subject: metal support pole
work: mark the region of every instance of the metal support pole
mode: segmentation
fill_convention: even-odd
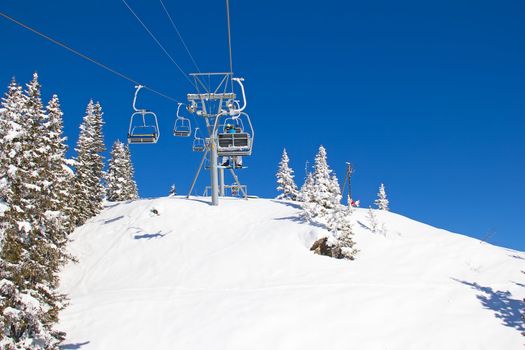
[[[189,198],[193,190],[199,175],[206,158],[208,151],[207,149],[203,154],[199,167],[195,175],[190,188],[188,194],[186,198]]]
[[[246,192],[243,188],[241,184],[238,179],[238,177],[232,167],[230,170],[233,177],[236,183],[239,187],[239,190],[243,193],[244,199],[248,200],[248,196]]]
[[[220,168],[219,171],[219,194],[221,197],[225,196],[224,179],[224,168]]]
[[[210,137],[210,153],[211,151],[210,158],[210,176],[211,188],[212,206],[218,206],[219,204],[218,196],[219,192],[218,177],[218,170],[217,163],[218,165],[217,152],[217,147],[215,138],[215,134]]]
[[[348,193],[347,197],[348,201],[348,204],[350,207],[352,198],[351,195],[351,176],[353,172],[353,169],[350,163],[351,162],[346,162],[346,172],[345,179],[343,183],[343,187],[341,193],[342,194],[344,194],[345,187],[348,186]]]

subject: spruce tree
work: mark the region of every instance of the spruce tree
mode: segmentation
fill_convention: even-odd
[[[370,230],[374,233],[377,233],[378,229],[378,223],[375,215],[372,208],[370,207],[369,207],[366,218],[367,218],[369,225]]]
[[[15,171],[8,171],[11,169],[16,170],[10,167],[14,160],[12,158],[17,157],[18,137],[22,130],[21,120],[25,106],[25,96],[22,91],[22,87],[13,78],[1,102],[0,115],[0,195],[1,213],[5,212],[8,208],[7,203],[8,195]],[[2,232],[0,229],[0,243],[1,241]]]
[[[125,145],[125,156],[127,168],[126,174],[127,173],[129,181],[127,182],[129,183],[128,190],[128,198],[130,198],[130,200],[134,200],[139,198],[139,194],[138,189],[136,182],[134,178],[135,173],[133,164],[131,159],[131,155],[129,145]]]
[[[278,185],[277,190],[281,192],[277,197],[277,199],[297,200],[298,194],[298,190],[294,180],[294,172],[289,166],[289,158],[287,154],[286,149],[283,149],[283,153],[276,176]]]
[[[98,214],[102,208],[102,203],[105,193],[102,182],[103,178],[103,167],[104,165],[102,153],[105,149],[102,132],[102,110],[100,104],[90,101],[86,109],[86,113],[80,128],[80,133],[76,148],[77,156],[75,163],[76,173],[75,171],[74,196],[75,200],[74,209],[75,224],[79,225],[83,224],[88,219]]]
[[[327,227],[332,235],[331,239],[332,244],[340,248],[341,253],[341,257],[353,260],[357,251],[354,247],[355,243],[353,239],[354,234],[351,219],[352,210],[350,206],[346,206],[339,204],[331,212],[328,220]]]
[[[73,174],[67,163],[66,157],[67,147],[65,143],[66,139],[63,135],[63,124],[62,113],[59,99],[57,95],[53,95],[46,108],[47,114],[47,118],[46,122],[41,124],[42,136],[46,141],[46,153],[40,158],[44,172],[43,177],[44,202],[42,206],[48,209],[48,216],[57,234],[55,243],[60,246],[64,246],[67,241],[67,235],[74,230],[73,213],[73,208],[70,202],[73,189],[72,182],[73,178]]]
[[[325,217],[331,209],[335,208],[341,201],[341,193],[339,184],[336,176],[332,174],[332,170],[328,167],[326,149],[321,145],[315,159],[314,170],[310,182],[305,190],[308,192],[305,197],[301,196],[305,200],[305,204],[303,206],[306,212],[310,214],[306,216],[317,217]]]
[[[113,145],[111,153],[111,158],[109,162],[109,167],[107,177],[107,199],[110,201],[116,201],[133,200],[138,198],[137,187],[135,182],[133,179],[133,167],[131,161],[130,154],[128,146],[117,140]]]
[[[311,202],[312,197],[314,189],[313,176],[314,175],[310,172],[309,171],[305,179],[304,183],[301,188],[298,195],[298,200],[302,202]]]
[[[312,221],[318,211],[317,208],[317,204],[312,201],[314,190],[314,180],[313,175],[310,171],[306,177],[305,181],[298,195],[298,199],[301,203],[302,209],[301,216],[304,220],[308,221]]]
[[[50,194],[56,183],[56,179],[51,176],[49,169],[52,156],[52,144],[49,137],[50,121],[43,108],[37,73],[28,85],[25,94],[21,96],[18,89],[12,84],[10,90],[14,99],[6,98],[3,102],[3,106],[16,105],[19,113],[10,113],[12,125],[16,125],[2,141],[2,151],[9,149],[8,170],[2,174],[4,185],[3,198],[8,208],[1,218],[2,229],[4,233],[0,254],[0,336],[2,349],[58,349],[58,344],[63,338],[63,334],[52,329],[57,320],[58,313],[64,304],[64,296],[57,293],[59,268],[64,264],[68,257],[62,248],[64,232],[55,224],[60,213]]]
[[[383,183],[381,183],[378,194],[378,198],[376,199],[374,203],[380,210],[389,211],[389,201],[386,194],[385,188]]]

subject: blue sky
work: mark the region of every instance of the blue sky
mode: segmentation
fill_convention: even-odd
[[[312,161],[320,143],[327,148],[330,165],[342,179],[346,160],[354,163],[353,193],[366,207],[373,202],[380,182],[385,183],[393,211],[439,227],[483,239],[492,230],[489,242],[525,251],[523,211],[525,160],[524,122],[525,102],[525,26],[523,1],[323,1],[231,1],[234,73],[246,78],[249,110],[257,132],[253,157],[245,161],[249,168],[238,175],[252,194],[268,197],[276,196],[274,175],[283,146],[287,148],[300,185],[304,176],[305,161]],[[6,0],[0,6],[0,10],[137,80],[182,101],[192,87],[119,0],[85,2],[68,1],[25,2]],[[9,22],[0,17],[2,48],[0,52],[0,84],[4,90],[12,76],[26,83],[34,70],[40,74],[45,99],[58,92],[63,105],[66,133],[73,146],[88,99],[100,100],[106,116],[105,136],[108,148],[115,139],[126,137],[134,89],[131,84]],[[158,113],[162,138],[157,145],[131,146],[141,196],[148,197],[166,195],[171,183],[176,183],[180,192],[186,192],[201,155],[192,153],[190,141],[170,136],[177,105],[146,91],[139,102]],[[226,71],[228,67],[224,1],[203,0],[198,3],[164,0],[202,71]],[[187,73],[194,69],[158,1],[127,0]],[[206,172],[198,183],[199,193],[208,179]]]

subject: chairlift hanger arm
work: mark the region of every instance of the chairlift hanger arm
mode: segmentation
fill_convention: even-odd
[[[142,111],[143,109],[141,110],[136,108],[136,104],[137,96],[139,92],[144,86],[139,84],[135,86],[136,90],[134,95],[133,104],[133,110],[136,112]]]
[[[182,102],[179,102],[177,108],[176,116],[178,120],[179,119],[181,118],[180,115],[180,109],[183,104]]]
[[[232,82],[233,81],[237,82],[240,86],[242,94],[243,104],[243,106],[239,108],[233,109],[233,108],[229,111],[230,115],[234,116],[238,116],[245,110],[247,106],[247,102],[243,83],[241,83],[245,80],[242,78],[232,78]]]

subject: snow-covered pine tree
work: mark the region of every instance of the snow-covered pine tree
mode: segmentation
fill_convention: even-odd
[[[99,213],[102,208],[102,203],[105,193],[102,183],[103,177],[103,169],[104,163],[102,153],[105,149],[102,132],[102,126],[103,124],[101,107],[99,103],[94,103],[91,99],[86,109],[86,114],[80,127],[80,133],[76,148],[77,156],[75,163],[76,168],[74,189],[75,195],[74,215],[76,224],[81,225],[89,218],[94,216]]]
[[[12,122],[19,125],[19,131],[4,141],[2,147],[9,147],[8,169],[3,178],[7,186],[4,192],[4,200],[8,207],[1,219],[4,236],[0,252],[0,348],[5,349],[58,349],[58,344],[63,338],[63,334],[52,329],[64,304],[64,296],[57,293],[59,268],[64,264],[68,257],[62,248],[62,240],[56,237],[65,235],[56,224],[57,211],[53,209],[49,189],[56,185],[47,168],[49,159],[45,159],[46,154],[53,158],[50,139],[47,130],[50,126],[49,119],[43,110],[37,73],[28,85],[26,94],[21,96],[15,91],[19,113],[11,114]],[[9,104],[5,98],[4,107]]]
[[[67,241],[67,236],[75,227],[72,217],[73,208],[70,202],[73,186],[72,187],[73,174],[67,163],[66,157],[67,147],[65,143],[66,139],[63,135],[63,124],[62,113],[59,99],[57,95],[53,95],[46,108],[47,114],[47,119],[45,123],[41,123],[41,138],[46,141],[45,149],[47,150],[40,158],[44,172],[42,178],[43,182],[42,187],[44,191],[44,203],[41,204],[48,210],[47,216],[53,225],[58,236],[55,237],[56,242],[59,246],[63,246]]]
[[[305,180],[298,194],[298,201],[305,202],[310,202],[311,200],[312,195],[313,191],[313,174],[309,171],[306,176]]]
[[[341,256],[339,257],[353,260],[357,251],[354,247],[355,243],[353,239],[354,234],[352,228],[351,217],[352,211],[351,207],[349,207],[339,204],[331,212],[327,223],[327,227],[333,236],[328,241],[328,242],[340,248]]]
[[[317,211],[317,204],[312,202],[313,195],[314,191],[314,180],[313,175],[310,171],[306,177],[305,181],[299,192],[298,197],[298,201],[301,202],[302,210],[303,208],[301,215],[303,219],[307,221],[311,221],[316,215]]]
[[[289,166],[289,158],[287,154],[286,149],[283,149],[282,157],[279,166],[278,170],[276,174],[278,187],[277,186],[277,190],[281,192],[277,197],[277,199],[284,199],[289,200],[296,201],[298,196],[298,189],[295,183],[294,178],[294,171]]]
[[[7,204],[7,200],[14,174],[14,172],[9,172],[10,166],[13,162],[12,158],[17,155],[16,148],[18,144],[17,139],[22,130],[21,121],[25,105],[26,98],[22,91],[22,87],[13,78],[1,102],[0,115],[0,197],[1,213],[5,212],[8,208]],[[0,249],[3,234],[0,226]]]
[[[367,218],[369,225],[370,230],[374,233],[376,233],[378,230],[378,223],[375,215],[372,208],[370,207],[369,207],[366,218]]]
[[[109,167],[107,177],[107,199],[110,201],[118,201],[133,200],[138,198],[136,183],[133,179],[133,168],[128,147],[118,140],[113,145],[111,153],[111,158],[109,162]]]
[[[389,201],[386,194],[385,188],[383,183],[381,183],[378,194],[377,193],[378,197],[375,201],[374,204],[381,210],[389,211]]]
[[[124,145],[125,150],[126,168],[126,173],[128,177],[128,198],[131,200],[135,200],[139,198],[138,188],[136,182],[134,178],[135,173],[133,164],[131,159],[131,155],[129,145],[125,144],[127,145]]]
[[[331,209],[335,208],[340,203],[341,197],[341,193],[338,181],[336,176],[332,175],[332,171],[328,165],[327,158],[326,149],[321,145],[315,159],[314,168],[311,181],[305,189],[308,193],[305,197],[309,197],[305,201],[305,211],[309,211],[311,217],[323,217],[327,215]]]

